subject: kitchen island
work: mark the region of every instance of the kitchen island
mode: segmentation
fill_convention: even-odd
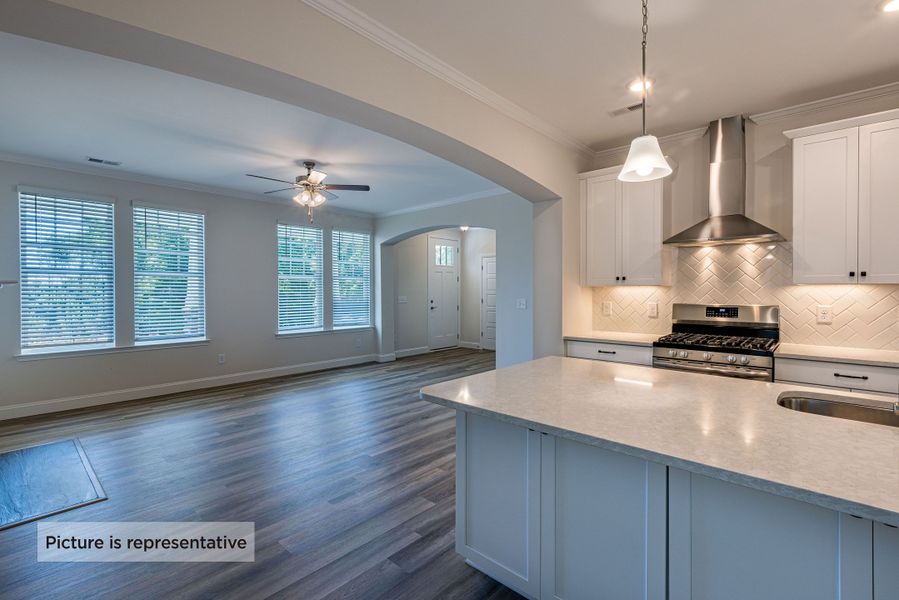
[[[899,597],[899,429],[791,411],[775,403],[780,394],[800,387],[569,358],[552,357],[426,387],[420,392],[424,399],[457,409],[457,550],[479,569],[531,598],[810,599],[828,598],[882,600]],[[866,401],[888,404],[869,395]]]

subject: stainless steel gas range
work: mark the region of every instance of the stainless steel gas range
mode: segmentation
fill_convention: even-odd
[[[774,381],[774,352],[779,342],[779,306],[673,304],[672,333],[662,337],[653,343],[653,367],[690,371],[768,381]]]

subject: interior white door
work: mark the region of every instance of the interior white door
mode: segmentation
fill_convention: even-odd
[[[794,139],[793,145],[794,282],[801,284],[824,284],[855,283],[858,279],[858,154],[859,144],[858,127]]]
[[[625,183],[621,185],[621,202],[620,213],[622,217],[621,264],[622,283],[629,285],[657,285],[662,283],[662,273],[660,267],[662,263],[662,184],[661,180],[636,183]]]
[[[484,256],[481,260],[481,333],[480,344],[482,349],[491,350],[496,350],[496,256]]]
[[[459,241],[454,239],[429,236],[428,279],[428,298],[429,346],[431,350],[450,347],[458,345],[459,321],[459,256]]]
[[[899,237],[895,227],[899,220],[899,158],[899,119],[860,127],[859,133],[859,234],[858,238],[859,260],[859,283],[871,283],[892,284],[899,283]]]

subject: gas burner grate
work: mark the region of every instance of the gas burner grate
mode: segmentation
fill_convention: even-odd
[[[673,333],[659,338],[658,343],[688,346],[701,346],[711,348],[717,348],[729,350],[744,350],[771,351],[777,346],[777,341],[771,338],[718,335],[694,333]]]

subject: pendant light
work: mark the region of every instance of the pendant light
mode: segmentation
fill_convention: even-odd
[[[642,92],[642,135],[631,142],[630,149],[625,163],[618,176],[619,180],[627,182],[636,182],[649,181],[662,178],[671,174],[672,170],[661,151],[658,140],[655,136],[646,134],[646,105],[647,91],[645,83]],[[642,0],[643,25],[642,30],[642,82],[646,82],[646,57],[648,22],[648,0]]]

